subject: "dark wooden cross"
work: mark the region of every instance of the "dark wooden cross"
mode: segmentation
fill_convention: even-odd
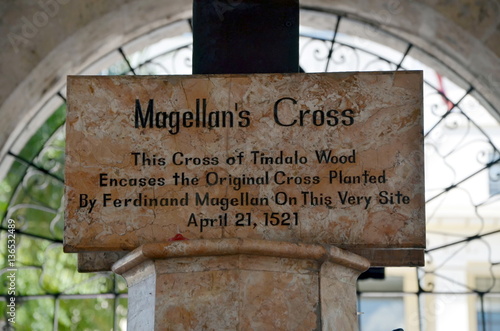
[[[193,74],[227,74],[250,73],[293,73],[299,71],[299,0],[193,0]]]

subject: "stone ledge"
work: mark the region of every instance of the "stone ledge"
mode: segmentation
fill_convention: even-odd
[[[307,244],[261,240],[230,238],[228,239],[204,239],[145,244],[136,249],[115,263],[112,268],[113,272],[121,274],[135,267],[148,260],[152,260],[185,257],[239,255],[256,255],[274,257],[315,260],[323,262],[328,261],[354,269],[361,272],[369,268],[370,264],[368,260],[358,255],[333,246]]]

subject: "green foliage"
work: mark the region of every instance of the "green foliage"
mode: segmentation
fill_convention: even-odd
[[[37,155],[39,155],[46,143],[54,134],[64,124],[66,116],[66,106],[64,103],[56,110],[28,141],[23,149],[19,153],[20,159],[14,161],[11,166],[6,177],[0,183],[0,214],[3,220],[7,212],[7,208],[16,203],[9,203],[20,183],[24,180],[24,176],[28,170],[28,166],[21,159],[35,164],[45,169],[50,169],[53,162],[59,163],[60,167],[54,174],[62,179],[64,177],[61,176],[64,162],[64,131],[62,129],[60,134],[53,137],[54,151],[50,151],[42,154],[41,160],[37,162],[34,160]],[[55,150],[62,146],[63,148],[59,148],[59,153]],[[55,200],[58,204],[60,203],[60,200]],[[51,199],[54,196],[50,195]],[[44,199],[47,201],[50,199]]]
[[[95,298],[97,299],[59,300],[59,310],[60,308],[58,323],[59,330],[73,330],[71,331],[92,330],[100,331],[103,330],[113,330],[113,315],[108,313],[103,313],[114,307],[114,300],[101,298]]]
[[[10,282],[7,276],[12,272],[6,270],[9,266],[7,245],[8,241],[8,218],[15,220],[16,230],[15,234],[16,246],[15,274],[16,316],[15,330],[52,330],[55,326],[60,330],[113,330],[115,321],[119,330],[126,327],[127,298],[119,297],[119,293],[127,293],[127,286],[123,279],[111,273],[78,273],[77,268],[77,255],[63,253],[62,245],[64,222],[63,184],[64,172],[65,134],[64,126],[66,107],[62,104],[29,140],[13,162],[7,176],[0,183],[0,213],[2,217],[0,232],[0,291],[4,301],[0,301],[0,311],[5,312]],[[0,317],[0,327],[6,323],[7,318],[3,313]]]
[[[45,330],[50,330],[53,328],[53,324],[55,304],[55,299],[51,298],[45,298],[41,299],[20,301],[16,310],[16,323],[15,325],[16,331]]]
[[[0,214],[3,220],[5,216],[8,208],[10,204],[10,200],[21,181],[28,167],[24,164],[18,161],[14,161],[7,175],[0,183]],[[6,157],[7,160],[9,157]]]

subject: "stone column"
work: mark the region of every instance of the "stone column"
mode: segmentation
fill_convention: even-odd
[[[364,258],[336,247],[319,245],[245,239],[214,239],[210,240],[190,240],[148,244],[143,245],[114,264],[113,271],[123,276],[129,285],[129,307],[128,330],[351,330],[357,330],[356,282],[358,275],[369,267],[369,262]]]
[[[124,276],[129,286],[129,305],[128,330],[338,330],[348,331],[357,329],[356,281],[360,273],[369,268],[369,262],[364,258],[336,247],[309,244],[233,238],[178,241],[143,245],[114,264],[113,271]],[[193,74],[298,72],[298,44],[299,0],[268,0],[223,1],[193,0]]]

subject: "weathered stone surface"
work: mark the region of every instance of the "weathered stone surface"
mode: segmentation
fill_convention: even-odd
[[[96,252],[82,252],[78,253],[78,272],[91,272],[110,271],[113,264],[121,258],[125,256],[128,252],[124,251],[97,252]]]
[[[381,73],[298,74],[140,77],[70,77],[68,85],[69,109],[67,123],[66,202],[65,251],[131,250],[147,242],[164,242],[178,233],[190,239],[245,238],[340,245],[344,248],[425,248],[422,123],[422,72]],[[330,154],[332,162],[320,161],[318,154]],[[151,197],[159,204],[165,202],[168,206],[151,206]],[[149,116],[146,109],[151,99],[153,110]],[[95,199],[96,203],[90,210],[90,199]],[[211,225],[201,219],[215,219]],[[112,179],[118,179],[118,184],[112,185]]]
[[[356,297],[356,277],[370,265],[366,259],[334,247],[243,239],[215,239],[211,240],[192,240],[180,242],[145,244],[116,263],[112,270],[123,275],[129,286],[129,303],[138,308],[128,318],[128,325],[148,330],[167,330],[345,330],[357,330]]]

